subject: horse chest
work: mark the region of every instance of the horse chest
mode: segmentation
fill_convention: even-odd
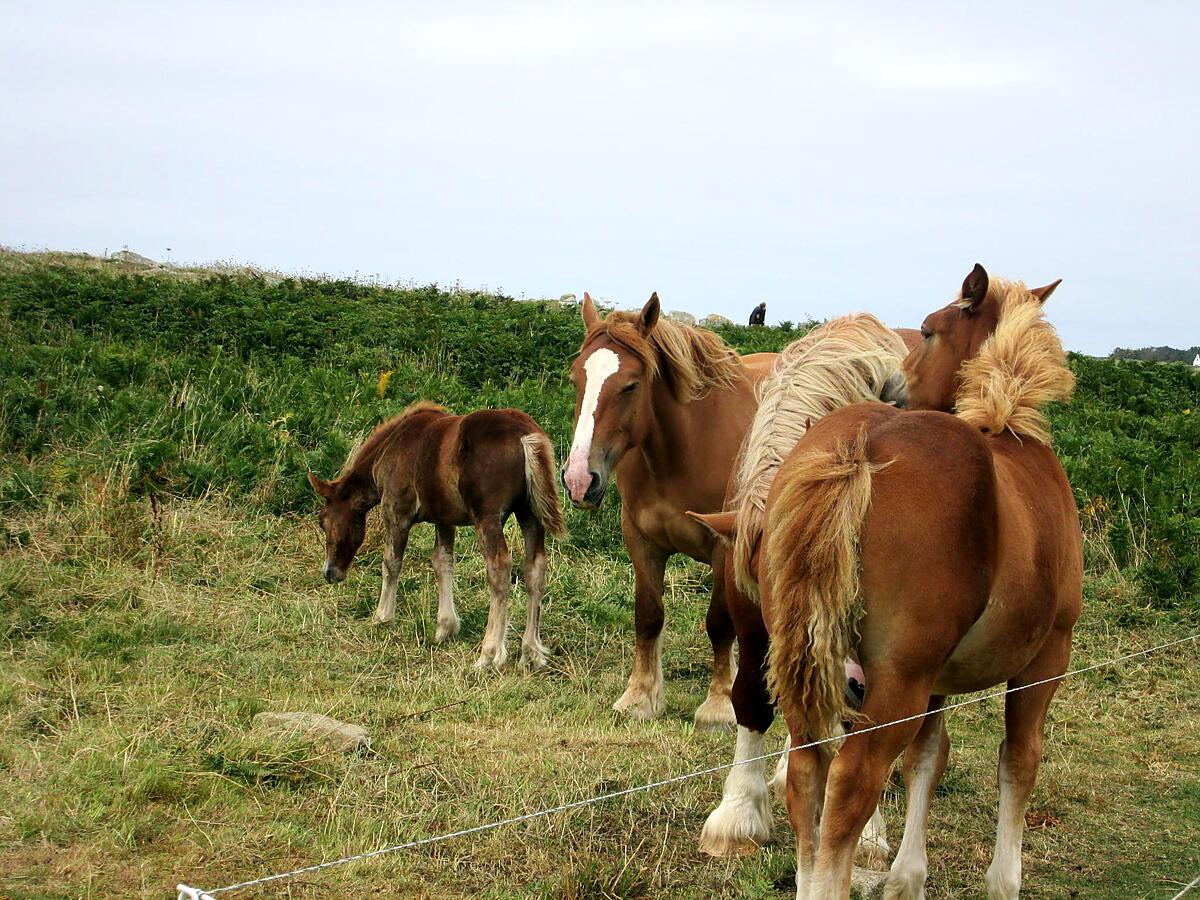
[[[700,562],[710,562],[712,547],[711,539],[703,528],[676,509],[666,504],[655,504],[638,510],[634,517],[634,521],[639,531],[655,545],[671,553],[682,553]]]

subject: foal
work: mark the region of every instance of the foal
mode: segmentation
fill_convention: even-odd
[[[421,521],[436,525],[433,565],[438,581],[437,642],[456,636],[460,623],[452,597],[454,527],[473,525],[486,560],[491,602],[478,668],[501,668],[507,659],[506,636],[512,559],[502,529],[510,513],[518,518],[524,541],[524,580],[528,596],[528,613],[521,654],[522,663],[536,669],[546,664],[547,652],[540,639],[540,604],[544,593],[546,565],[545,531],[560,536],[566,532],[555,486],[554,450],[548,437],[529,415],[515,409],[483,410],[460,417],[428,402],[419,402],[378,426],[352,457],[337,480],[323,481],[310,471],[309,482],[325,503],[319,518],[326,540],[325,580],[340,583],[364,539],[367,511],[380,504],[387,533],[382,567],[383,583],[373,622],[384,623],[394,620],[397,586],[410,529]]]
[[[976,265],[955,301],[925,319],[922,345],[906,357],[898,399],[917,412],[901,412],[881,404],[858,404],[835,411],[813,424],[783,464],[767,497],[762,544],[750,560],[771,642],[769,678],[796,745],[840,734],[845,721],[852,729],[835,757],[830,744],[790,752],[787,779],[788,807],[797,842],[797,898],[848,898],[855,843],[875,807],[894,758],[903,750],[907,805],[904,837],[885,884],[885,897],[922,898],[927,871],[925,832],[930,801],[946,765],[949,743],[940,709],[946,695],[978,691],[1003,682],[1022,691],[1006,695],[1005,736],[999,759],[1000,805],[996,850],[986,876],[988,897],[1009,900],[1019,895],[1024,814],[1042,754],[1044,719],[1058,682],[1038,683],[1066,672],[1082,589],[1081,533],[1073,493],[1050,445],[1043,405],[1069,396],[1074,382],[1057,335],[1043,317],[1042,304],[1058,283],[1036,289],[996,280]],[[843,659],[849,654],[865,670],[866,690],[860,713],[846,703]],[[856,736],[855,725],[887,723],[928,712],[926,717]]]

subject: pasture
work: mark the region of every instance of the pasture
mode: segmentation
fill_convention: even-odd
[[[4,253],[0,269],[0,895],[17,897],[166,896],[178,880],[210,888],[333,857],[467,827],[729,761],[731,736],[693,731],[690,715],[707,687],[710,648],[702,627],[709,573],[680,561],[668,568],[664,653],[668,714],[648,726],[626,722],[610,712],[631,664],[632,572],[619,540],[614,494],[597,515],[569,512],[570,539],[552,543],[542,636],[553,652],[547,672],[488,675],[472,671],[488,608],[483,560],[464,531],[456,553],[460,640],[435,646],[431,527],[414,530],[393,627],[368,624],[379,590],[379,530],[343,585],[320,580],[322,549],[304,469],[332,475],[355,439],[380,417],[424,396],[457,410],[510,404],[531,412],[564,452],[573,401],[563,375],[581,334],[577,310],[474,293],[186,272],[146,275],[89,259]],[[1193,644],[1066,680],[1050,712],[1045,761],[1026,821],[1025,897],[1169,897],[1200,870],[1200,646]],[[1183,366],[1074,358],[1078,397],[1053,413],[1056,440],[1083,512],[1088,571],[1072,669],[1200,630],[1199,377]],[[331,870],[263,891],[266,896],[627,897],[790,896],[794,862],[790,829],[776,804],[776,842],[756,857],[711,861],[694,849],[701,823],[720,795],[720,775],[428,848]],[[929,897],[979,896],[994,834],[1001,705],[995,700],[948,714],[952,759],[931,813]],[[256,736],[249,721],[259,711],[311,710],[368,728],[373,751],[347,756]],[[724,337],[744,351],[777,349],[797,330],[729,328]],[[895,776],[884,798],[892,846],[899,842],[903,795]],[[521,621],[525,594],[516,589],[513,622]]]

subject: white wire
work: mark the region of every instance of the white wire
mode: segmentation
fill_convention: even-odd
[[[181,884],[177,885],[180,900],[210,900],[217,895],[279,880],[288,879],[352,862],[417,848],[532,820],[637,793],[675,784],[804,749],[809,749],[827,743],[844,740],[846,736],[835,736],[744,760],[727,763],[578,801],[572,802],[503,820],[324,862],[207,891]],[[933,712],[945,712],[1036,687],[1200,639],[1198,633],[1193,635],[1024,685],[995,692],[941,707]],[[848,736],[856,736],[923,718],[931,712],[927,711],[911,716],[855,730]],[[1199,882],[1199,878],[1172,900],[1178,900]]]
[[[1197,875],[1197,877],[1187,885],[1177,894],[1171,900],[1179,900],[1191,891],[1195,887],[1200,884],[1200,875]]]

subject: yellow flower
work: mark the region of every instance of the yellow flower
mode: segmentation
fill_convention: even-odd
[[[376,388],[377,394],[380,398],[384,398],[386,394],[390,380],[393,374],[392,370],[381,372],[378,379]]]

